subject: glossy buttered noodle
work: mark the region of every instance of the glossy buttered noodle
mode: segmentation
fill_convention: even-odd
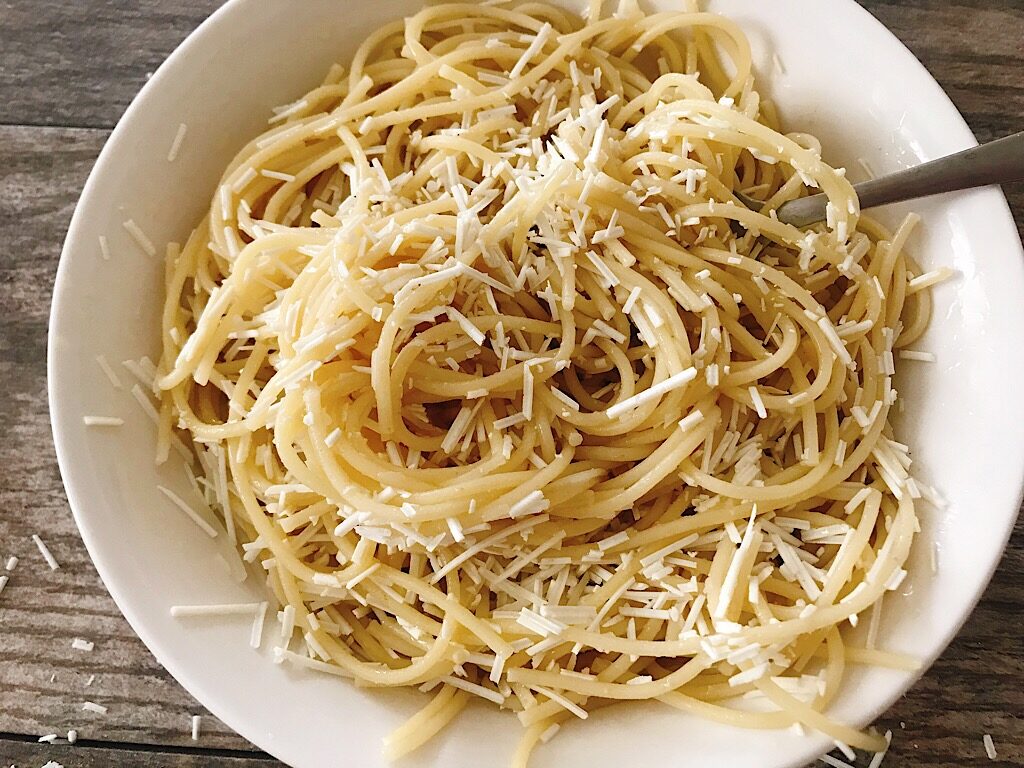
[[[443,728],[474,694],[515,712],[526,728],[515,765],[564,722],[615,701],[652,699],[712,719],[753,728],[808,726],[856,748],[879,749],[881,741],[822,715],[841,687],[847,663],[913,664],[904,658],[844,642],[843,631],[900,584],[917,521],[914,501],[930,491],[910,478],[908,448],[892,438],[893,350],[918,338],[928,319],[928,283],[903,251],[913,220],[891,235],[864,217],[843,171],[824,164],[813,136],[781,132],[772,108],[754,89],[748,43],[735,23],[697,10],[646,15],[628,3],[608,12],[592,4],[587,21],[549,4],[437,5],[382,28],[302,99],[278,110],[269,130],[243,148],[226,170],[208,213],[183,248],[169,248],[159,384],[164,453],[176,426],[192,438],[202,493],[248,561],[262,564],[283,625],[277,658],[375,686],[419,686],[435,697],[385,744],[392,757],[406,753]],[[828,222],[804,230],[778,222],[773,209],[809,190],[829,196]],[[737,203],[734,189],[766,201],[760,213]]]

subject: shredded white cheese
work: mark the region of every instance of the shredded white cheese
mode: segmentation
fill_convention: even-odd
[[[124,424],[124,420],[118,417],[102,416],[94,416],[88,415],[83,417],[83,422],[85,426],[121,426]]]
[[[167,157],[167,162],[174,162],[177,158],[179,154],[185,138],[188,126],[184,123],[180,123],[170,146]]]
[[[123,222],[123,227],[140,248],[150,257],[155,256],[157,252],[156,248],[150,239],[133,219],[129,219]]]
[[[31,538],[51,570],[56,570],[61,567],[47,546],[37,534],[32,534]]]

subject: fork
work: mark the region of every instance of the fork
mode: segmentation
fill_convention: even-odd
[[[856,184],[854,188],[863,209],[954,191],[1015,181],[1024,180],[1024,131],[878,178]],[[784,202],[776,211],[777,218],[784,223],[802,227],[825,220],[827,199],[826,194],[821,193]],[[733,195],[746,207],[759,212],[765,203],[736,190]]]

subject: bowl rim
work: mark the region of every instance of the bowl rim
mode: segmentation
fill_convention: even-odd
[[[88,521],[81,482],[74,470],[74,459],[64,436],[75,413],[69,413],[58,392],[57,380],[62,361],[57,357],[55,337],[63,323],[62,310],[67,304],[69,266],[84,226],[83,202],[91,197],[106,169],[114,163],[134,115],[146,108],[147,97],[172,75],[171,70],[223,22],[255,4],[253,0],[227,0],[192,30],[168,55],[132,99],[107,138],[85,182],[70,221],[59,258],[48,319],[46,376],[48,405],[54,447],[69,507],[94,567],[122,615],[155,658],[188,693],[235,732],[265,752],[284,760],[284,746],[236,716],[223,698],[206,695],[205,686],[173,660],[160,635],[150,630],[133,609],[124,584],[116,581],[100,552],[102,544]],[[892,707],[932,666],[963,628],[988,586],[1003,557],[1024,500],[1024,464],[1017,471],[1016,511],[1005,516],[998,557],[994,551],[990,566],[975,592],[961,605],[958,618],[922,660],[920,670],[908,674],[895,692],[876,701],[853,725],[864,728]],[[854,0],[843,0],[902,51],[908,65],[916,68],[932,92],[929,98],[942,100],[950,110],[944,128],[965,146],[977,145],[977,139],[953,101],[914,53],[874,15]],[[1005,193],[996,186],[992,215],[1015,224]],[[1008,238],[1005,246],[1013,251],[1018,264],[1024,264],[1024,253],[1018,228],[1016,238]],[[818,752],[809,752],[791,763],[795,766],[813,758]]]

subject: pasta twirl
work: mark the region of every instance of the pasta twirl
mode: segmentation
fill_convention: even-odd
[[[907,288],[919,271],[903,250],[915,219],[891,235],[863,216],[844,172],[824,163],[814,137],[781,131],[773,109],[754,88],[748,42],[732,21],[696,10],[646,15],[628,2],[608,14],[594,1],[585,20],[549,5],[438,4],[381,29],[309,94],[277,111],[268,131],[245,146],[224,173],[207,215],[182,249],[169,248],[159,383],[164,446],[174,425],[191,435],[202,490],[249,561],[260,563],[282,614],[280,658],[375,686],[419,686],[435,695],[385,746],[396,757],[425,742],[476,696],[516,712],[526,729],[517,765],[562,722],[614,701],[652,699],[720,721],[760,728],[805,724],[853,746],[880,750],[882,741],[822,715],[842,683],[845,663],[909,663],[877,649],[846,648],[845,629],[899,583],[917,523],[910,454],[891,432],[893,351],[916,340],[928,322],[928,291]],[[777,221],[773,209],[811,188],[830,199],[827,222],[804,230]],[[730,705],[741,694],[766,702],[756,713]],[[766,201],[760,213],[737,203],[734,190]]]

